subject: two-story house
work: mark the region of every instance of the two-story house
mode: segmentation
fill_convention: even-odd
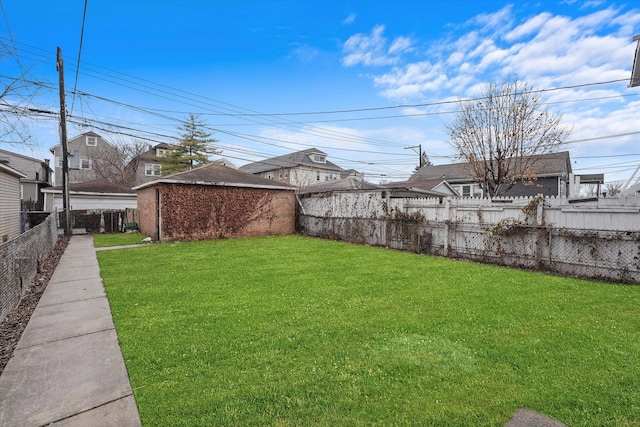
[[[98,179],[105,179],[109,181],[111,177],[121,177],[124,161],[121,154],[116,147],[94,132],[87,132],[67,140],[69,168],[69,184],[91,181]],[[62,168],[63,154],[61,145],[59,144],[49,149],[55,157],[55,185],[58,186],[62,185]]]
[[[309,149],[271,158],[261,161],[247,164],[238,168],[245,172],[257,175],[296,187],[303,188],[315,183],[343,179],[353,174],[343,174],[344,170],[339,166],[327,160],[327,154],[315,148]]]
[[[151,147],[145,152],[133,158],[125,167],[125,174],[131,186],[134,187],[160,178],[162,174],[162,166],[159,158],[166,154],[170,147],[167,143],[160,143]]]
[[[49,163],[49,159],[42,160],[0,149],[0,163],[9,166],[25,175],[20,178],[20,191],[21,209],[24,211],[40,211],[44,209],[42,189],[51,186],[52,182],[52,171]]]

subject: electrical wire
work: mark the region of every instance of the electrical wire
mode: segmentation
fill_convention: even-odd
[[[88,0],[84,0],[84,5],[80,38],[79,44],[78,57],[76,64],[76,69],[75,76],[74,85],[72,93],[72,100],[70,112],[72,115],[75,101],[75,94],[77,86],[80,64],[82,50],[86,16]]]

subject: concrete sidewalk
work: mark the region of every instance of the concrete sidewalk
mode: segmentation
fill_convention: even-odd
[[[105,294],[91,235],[73,235],[10,360],[0,378],[0,427],[27,426],[141,426],[140,419],[118,342],[108,302]]]

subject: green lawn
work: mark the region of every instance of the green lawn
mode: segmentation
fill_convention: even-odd
[[[606,284],[296,236],[165,244],[98,253],[101,270],[140,413],[145,426],[275,425],[280,426],[404,425],[503,426],[520,407],[527,407],[573,426],[617,426],[640,425],[640,287]]]
[[[94,242],[94,248],[104,247],[137,244],[141,242],[146,236],[138,232],[132,232],[128,233],[117,233],[97,234],[93,236]]]

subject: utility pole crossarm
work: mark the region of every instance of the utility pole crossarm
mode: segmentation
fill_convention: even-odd
[[[419,156],[419,168],[422,168],[423,164],[423,162],[421,144],[418,144],[420,145],[404,147],[404,149],[413,149],[415,153],[415,149],[417,148],[418,149],[417,153]]]

